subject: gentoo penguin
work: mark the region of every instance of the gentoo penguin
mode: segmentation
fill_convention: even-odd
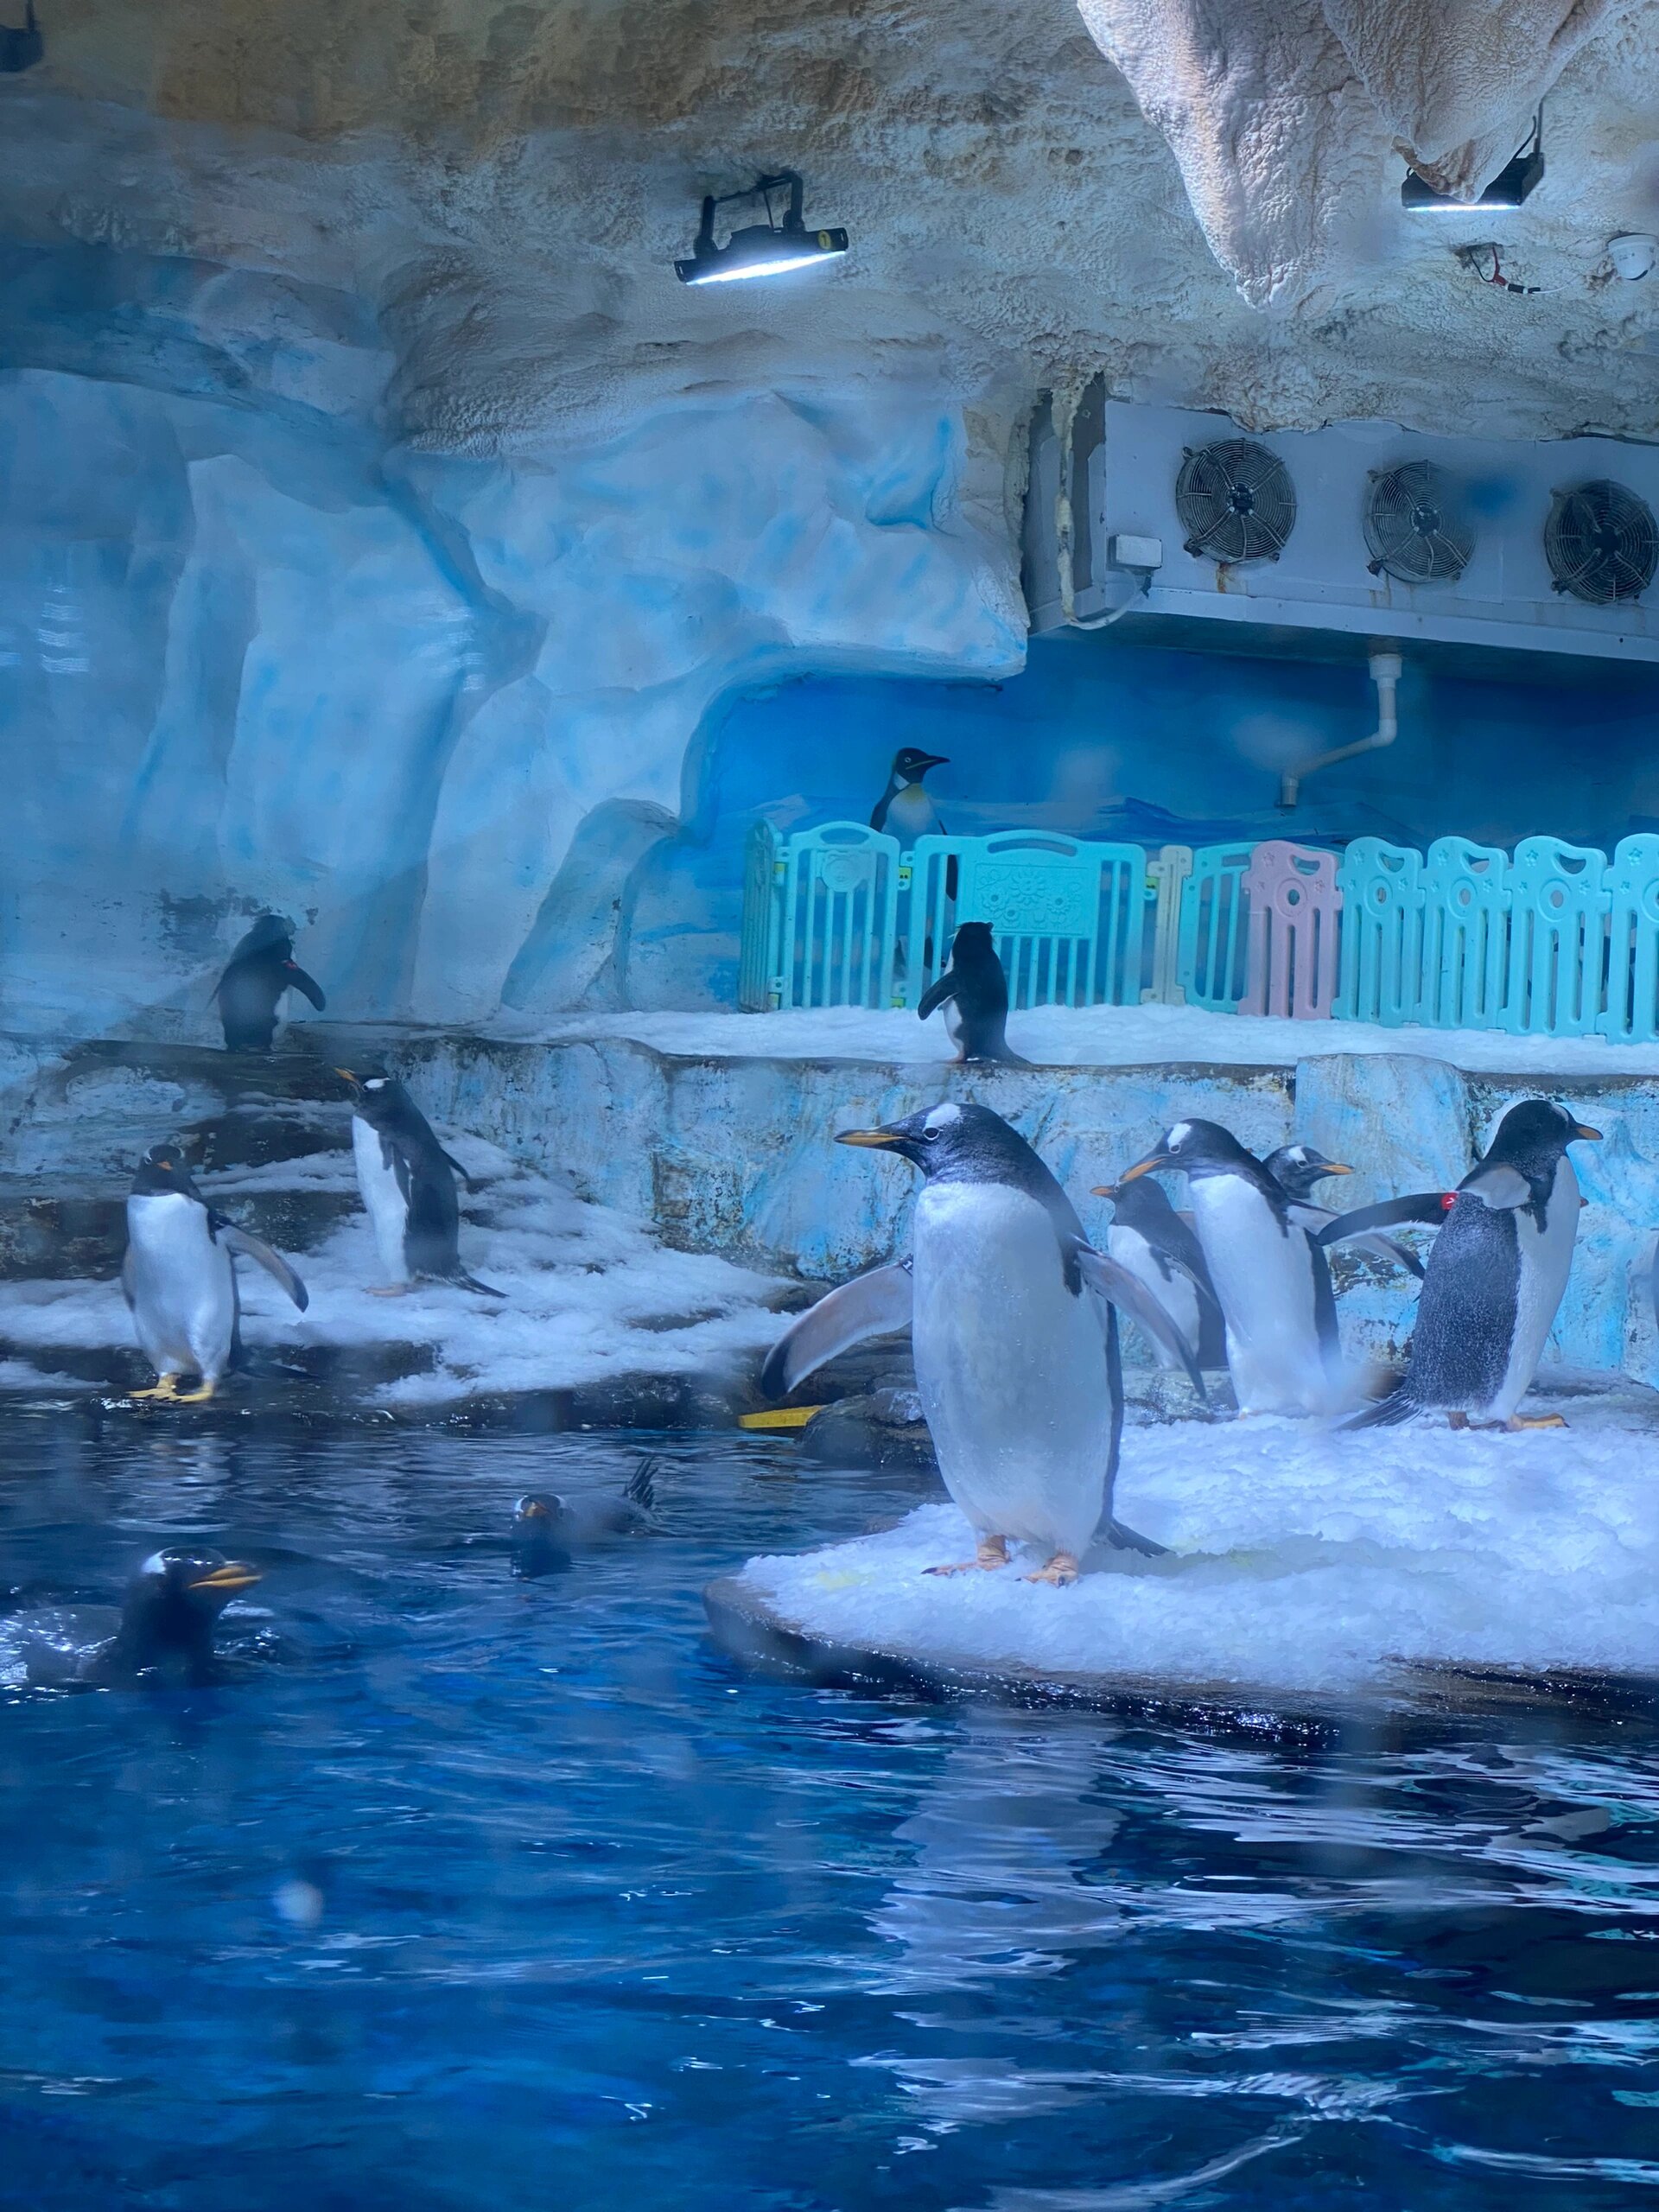
[[[1262,1164],[1290,1198],[1300,1201],[1312,1200],[1314,1185],[1332,1176],[1345,1177],[1353,1172],[1351,1166],[1331,1160],[1313,1147],[1301,1143],[1283,1146],[1267,1156]]]
[[[923,835],[944,832],[944,825],[933,801],[921,783],[926,772],[936,766],[949,765],[948,757],[934,755],[913,747],[904,747],[894,755],[888,782],[870,817],[870,828],[893,835],[906,848]]]
[[[80,1605],[36,1609],[0,1622],[0,1680],[13,1687],[118,1686],[150,1673],[188,1685],[210,1681],[215,1672],[214,1628],[226,1604],[262,1579],[254,1568],[211,1552],[170,1547],[151,1555],[138,1567],[122,1606]]]
[[[1325,1263],[1296,1216],[1297,1208],[1272,1175],[1228,1130],[1211,1121],[1191,1120],[1174,1124],[1154,1151],[1120,1176],[1119,1188],[1158,1168],[1174,1168],[1186,1174],[1197,1235],[1225,1322],[1227,1360],[1240,1413],[1314,1414],[1331,1410],[1334,1393],[1327,1360],[1334,1348],[1335,1315]]]
[[[398,1295],[419,1277],[436,1278],[484,1295],[500,1297],[505,1294],[474,1277],[462,1267],[458,1252],[459,1211],[454,1178],[472,1187],[465,1171],[441,1146],[435,1133],[401,1083],[382,1073],[359,1077],[348,1069],[335,1070],[352,1090],[353,1149],[359,1182],[374,1231],[380,1262],[389,1279],[376,1294]]]
[[[274,1034],[278,1001],[288,989],[299,989],[320,1013],[326,1007],[325,995],[317,982],[294,961],[292,926],[280,915],[261,914],[237,945],[215,988],[227,1050],[269,1050]]]
[[[1347,1176],[1354,1172],[1350,1166],[1332,1160],[1311,1146],[1300,1143],[1281,1147],[1268,1156],[1262,1165],[1300,1209],[1297,1217],[1315,1242],[1319,1255],[1315,1265],[1323,1265],[1323,1250],[1327,1241],[1352,1242],[1421,1280],[1425,1270],[1414,1254],[1398,1241],[1376,1231],[1355,1228],[1340,1238],[1325,1241],[1319,1234],[1340,1218],[1335,1211],[1319,1204],[1312,1196],[1314,1185],[1332,1176]]]
[[[1005,1034],[1009,1001],[1006,977],[988,922],[970,921],[959,924],[951,944],[949,965],[924,995],[917,1009],[923,1020],[942,1007],[948,1033],[957,1045],[959,1062],[995,1061],[1020,1067],[1032,1065],[1009,1048]]]
[[[660,1462],[655,1455],[645,1456],[621,1495],[527,1493],[516,1502],[512,1534],[512,1571],[516,1577],[531,1580],[569,1565],[572,1549],[651,1531],[656,1476]]]
[[[1532,1382],[1567,1281],[1582,1203],[1567,1146],[1575,1141],[1594,1141],[1600,1135],[1552,1101],[1530,1098],[1503,1115],[1490,1148],[1453,1193],[1395,1203],[1395,1218],[1401,1206],[1440,1207],[1444,1222],[1430,1253],[1405,1376],[1395,1391],[1356,1417],[1351,1427],[1397,1423],[1425,1410],[1444,1410],[1455,1428],[1478,1422],[1520,1429],[1564,1425],[1559,1415],[1524,1418],[1516,1411]]]
[[[1028,1579],[1058,1585],[1076,1580],[1080,1558],[1098,1529],[1117,1546],[1156,1552],[1111,1516],[1123,1413],[1117,1308],[1179,1357],[1187,1351],[1162,1309],[1117,1262],[1089,1246],[1069,1199],[1035,1151],[1000,1116],[982,1106],[945,1103],[884,1127],[842,1132],[837,1141],[895,1153],[923,1171],[909,1260],[860,1276],[810,1308],[772,1349],[760,1379],[768,1396],[784,1396],[830,1358],[862,1340],[911,1329],[918,1391],[945,1486],[978,1534],[976,1559],[930,1571],[946,1573],[1005,1566],[1011,1540],[1039,1546],[1045,1563]]]
[[[1096,1187],[1094,1194],[1113,1201],[1113,1218],[1103,1241],[1107,1253],[1147,1288],[1190,1346],[1201,1370],[1225,1364],[1224,1332],[1221,1312],[1201,1248],[1191,1225],[1175,1209],[1160,1185],[1147,1175],[1123,1184]],[[1154,1347],[1160,1367],[1173,1368],[1182,1364],[1161,1347]]]
[[[193,1404],[212,1399],[238,1345],[239,1306],[232,1255],[243,1254],[270,1273],[301,1312],[308,1305],[308,1292],[296,1273],[269,1246],[207,1205],[191,1178],[183,1154],[176,1146],[153,1147],[139,1167],[126,1206],[128,1246],[121,1279],[140,1345],[159,1376],[156,1387],[131,1392],[132,1398]],[[177,1382],[185,1374],[199,1377],[197,1389],[181,1393]]]

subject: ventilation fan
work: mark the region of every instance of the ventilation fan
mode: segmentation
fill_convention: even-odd
[[[1604,605],[1637,599],[1652,580],[1659,554],[1659,530],[1651,510],[1640,497],[1611,480],[1593,480],[1554,494],[1544,531],[1544,548],[1557,593],[1568,593],[1588,603]]]
[[[1175,487],[1175,503],[1188,554],[1208,556],[1221,563],[1234,564],[1277,558],[1295,524],[1297,508],[1294,486],[1283,462],[1267,448],[1247,439],[1222,440],[1198,449],[1186,448]]]
[[[1474,550],[1474,532],[1463,514],[1455,481],[1432,461],[1416,461],[1371,474],[1363,519],[1370,574],[1384,573],[1411,584],[1456,582]]]

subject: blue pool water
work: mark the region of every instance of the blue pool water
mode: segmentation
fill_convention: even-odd
[[[1386,1721],[1323,1747],[1186,1732],[1096,1715],[874,1699],[747,1674],[707,1640],[699,1591],[750,1553],[860,1530],[924,1493],[912,1479],[795,1470],[789,1447],[708,1440],[474,1436],[392,1429],[233,1439],[146,1422],[18,1414],[0,1423],[0,1531],[10,1600],[108,1593],[157,1541],[188,1536],[268,1557],[260,1619],[232,1620],[232,1677],[210,1690],[16,1694],[0,1706],[0,1848],[9,1923],[0,1954],[0,2201],[37,2208],[136,2206],[227,2212],[556,2206],[560,2212],[850,2212],[859,2207],[1096,2212],[1160,2207],[1590,2209],[1647,2201],[1659,2174],[1659,1740],[1639,1718],[1527,1714],[1403,1735]],[[646,1440],[664,1451],[660,1531],[537,1583],[512,1580],[500,1536],[523,1488],[621,1483]]]

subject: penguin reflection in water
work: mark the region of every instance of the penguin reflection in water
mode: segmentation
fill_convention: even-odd
[[[375,1287],[374,1295],[397,1296],[423,1277],[444,1281],[486,1296],[502,1297],[504,1294],[471,1275],[460,1261],[456,1178],[471,1189],[466,1172],[442,1147],[431,1127],[401,1083],[382,1072],[363,1077],[340,1067],[335,1071],[352,1090],[353,1151],[358,1179],[387,1282]]]
[[[1204,1389],[1190,1351],[1160,1307],[1122,1266],[1090,1246],[1063,1189],[1031,1147],[1000,1116],[979,1105],[944,1103],[885,1127],[842,1133],[838,1141],[895,1153],[923,1172],[910,1259],[861,1275],[809,1309],[773,1347],[760,1376],[767,1395],[784,1396],[837,1354],[868,1338],[911,1331],[918,1389],[944,1484],[978,1535],[975,1559],[929,1570],[942,1574],[1006,1566],[1010,1541],[1039,1546],[1046,1561],[1029,1580],[1062,1585],[1076,1580],[1082,1556],[1098,1531],[1114,1545],[1154,1554],[1162,1548],[1126,1529],[1111,1513],[1123,1415],[1118,1309],[1183,1362],[1201,1396]]]
[[[235,948],[215,989],[227,1050],[269,1051],[274,1037],[279,1001],[290,989],[299,990],[320,1013],[327,1004],[321,985],[293,960],[293,928],[282,916],[269,912],[259,916]]]
[[[181,1149],[169,1144],[153,1147],[138,1170],[126,1206],[128,1247],[121,1279],[141,1348],[159,1376],[155,1387],[132,1392],[133,1398],[185,1404],[210,1401],[239,1349],[239,1301],[233,1255],[245,1255],[267,1270],[297,1308],[304,1312],[309,1299],[300,1276],[270,1247],[209,1206],[194,1183]],[[181,1392],[178,1381],[189,1374],[199,1378],[195,1389]]]
[[[214,1648],[215,1628],[226,1605],[262,1579],[252,1567],[210,1552],[169,1547],[149,1556],[137,1570],[121,1606],[76,1605],[35,1609],[0,1622],[0,1681],[15,1688],[122,1687],[149,1677],[190,1687],[213,1681],[219,1669]]]

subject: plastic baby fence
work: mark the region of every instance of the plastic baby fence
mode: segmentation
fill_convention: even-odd
[[[1650,1041],[1659,1037],[1659,836],[1638,834],[1619,842],[1605,879],[1609,896],[1607,984],[1599,1026],[1602,1034],[1618,1041]]]
[[[1506,991],[1497,1026],[1515,1034],[1582,1035],[1597,1030],[1604,1006],[1606,920],[1611,902],[1605,881],[1608,863],[1603,852],[1569,845],[1552,837],[1538,836],[1517,843],[1510,870],[1510,906]]]
[[[963,921],[982,920],[991,925],[1014,1007],[1138,1003],[1141,995],[1150,904],[1146,854],[1137,846],[1079,841],[1058,833],[1017,830],[976,838],[929,835],[918,840],[910,853],[909,927],[903,978],[905,1001],[913,1007],[947,962],[953,931]]]
[[[1340,932],[1341,982],[1335,1012],[1342,1018],[1393,1027],[1416,1021],[1421,989],[1423,909],[1422,858],[1418,853],[1376,839],[1358,839],[1348,845],[1337,876],[1343,899]]]
[[[1278,840],[1257,845],[1242,885],[1249,903],[1248,982],[1239,1012],[1305,1019],[1330,1018],[1335,1001],[1338,972],[1338,916],[1343,899],[1337,881],[1337,857]]]
[[[772,925],[772,1001],[781,1007],[849,1006],[880,1008],[892,1004],[900,859],[898,840],[855,823],[833,823],[789,836],[774,867],[775,899]]]

